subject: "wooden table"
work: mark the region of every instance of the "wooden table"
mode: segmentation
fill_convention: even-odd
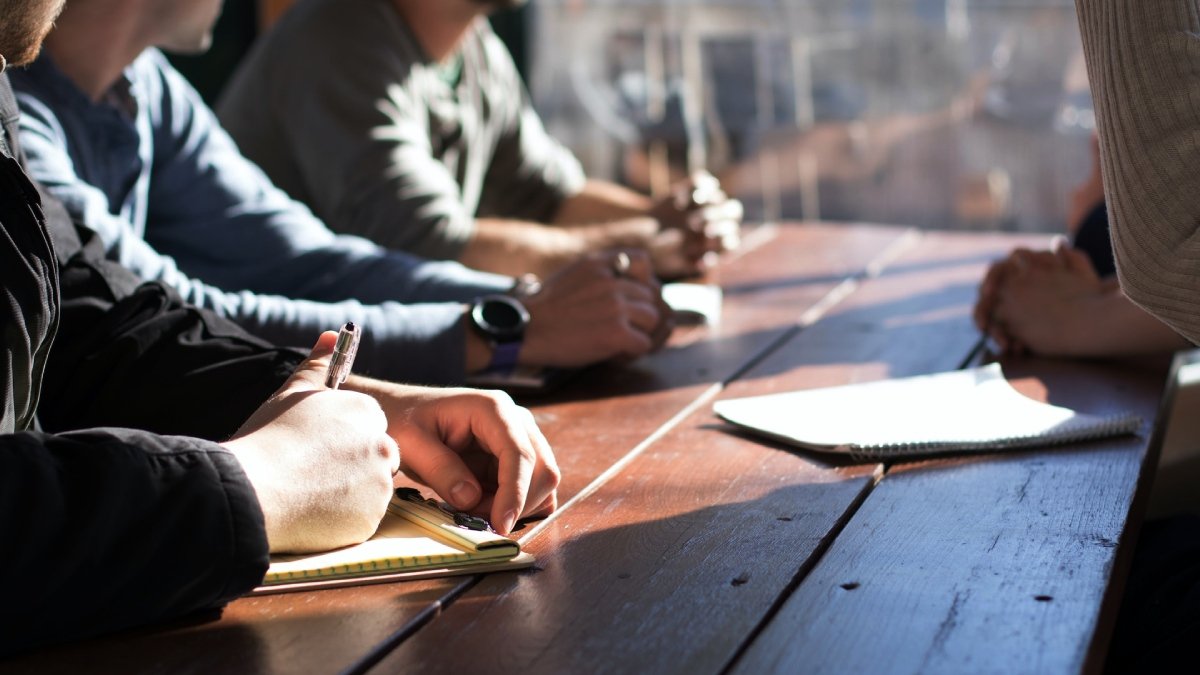
[[[1027,395],[1097,413],[1132,408],[1147,419],[1142,435],[1051,450],[890,465],[856,465],[735,434],[711,414],[713,400],[956,369],[979,360],[979,337],[967,318],[985,265],[1016,244],[1045,244],[1045,239],[994,234],[925,233],[883,226],[809,223],[764,228],[750,234],[744,251],[714,273],[727,298],[720,326],[679,330],[666,350],[627,367],[589,370],[549,398],[529,401],[565,473],[558,513],[522,532],[523,543],[539,560],[531,571],[246,598],[213,616],[44,651],[1,666],[4,671],[237,672],[591,673],[938,672],[1075,672],[1099,668],[1147,489],[1147,440],[1165,370],[1128,365],[1022,360],[1004,364],[1009,376]]]

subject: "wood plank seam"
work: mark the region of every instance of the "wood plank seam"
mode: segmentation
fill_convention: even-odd
[[[731,382],[735,381],[806,328],[813,325],[862,286],[863,282],[881,276],[889,266],[923,239],[925,233],[915,228],[909,228],[900,237],[867,263],[862,270],[851,274],[800,315],[793,326],[754,355],[727,377],[711,386],[632,449],[548,517],[542,520],[518,539],[524,546],[548,529],[549,525],[576,504],[592,495],[618,475],[657,441],[675,428],[702,406],[712,402]],[[431,608],[381,642],[365,657],[346,669],[344,673],[357,675],[368,671],[402,643],[432,621],[446,607],[478,583],[482,576],[466,578],[434,603]],[[881,464],[852,508],[843,515],[836,532],[849,521],[883,476]],[[767,225],[754,230],[758,236],[751,239],[749,248],[739,249],[744,251],[760,247],[772,239],[777,229],[775,225]],[[797,575],[795,583],[799,585],[808,569]],[[770,615],[755,628],[755,634],[768,622]],[[833,543],[831,539],[821,542],[822,551]],[[748,641],[739,647],[738,654],[748,647]],[[815,566],[818,556],[810,567]]]
[[[463,578],[464,582],[457,585],[440,598],[436,600],[410,621],[402,626],[378,644],[371,648],[364,656],[341,671],[341,675],[359,675],[367,672],[382,660],[406,639],[431,622],[451,603],[475,586],[483,578],[482,574]]]
[[[721,669],[721,675],[729,675],[748,649],[753,644],[811,572],[821,561],[834,542],[868,498],[885,475],[884,464],[878,464],[874,469],[871,480],[842,514],[827,534],[822,538],[814,549],[814,553],[797,571],[756,625],[746,634],[744,639]]]
[[[518,540],[525,546],[575,504],[589,497],[622,471],[648,448],[676,427],[702,406],[710,403],[733,381],[739,378],[806,328],[814,324],[859,288],[864,281],[880,276],[886,268],[906,251],[916,246],[924,234],[913,227],[866,265],[863,270],[846,278],[797,318],[797,323],[734,371],[731,375],[700,393],[697,398],[668,420],[549,516],[541,521]]]

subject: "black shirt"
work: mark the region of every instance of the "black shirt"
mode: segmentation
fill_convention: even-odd
[[[79,227],[22,172],[15,128],[16,110],[6,75],[0,74],[0,236],[0,495],[0,574],[5,592],[0,608],[0,656],[220,606],[258,584],[266,568],[268,549],[260,506],[237,460],[212,441],[228,437],[286,378],[304,355],[265,344],[222,319],[187,305],[161,284],[145,284],[104,256],[99,240]]]

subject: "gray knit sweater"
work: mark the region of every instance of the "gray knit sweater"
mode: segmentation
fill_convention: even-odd
[[[1193,342],[1200,343],[1200,3],[1196,0],[1076,0],[1099,127],[1104,182],[1109,208],[1114,248],[1121,285],[1130,298]]]

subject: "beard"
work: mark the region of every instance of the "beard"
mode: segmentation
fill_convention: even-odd
[[[0,0],[0,54],[10,65],[26,65],[36,58],[40,50],[42,42],[48,33],[62,8],[65,0]]]

